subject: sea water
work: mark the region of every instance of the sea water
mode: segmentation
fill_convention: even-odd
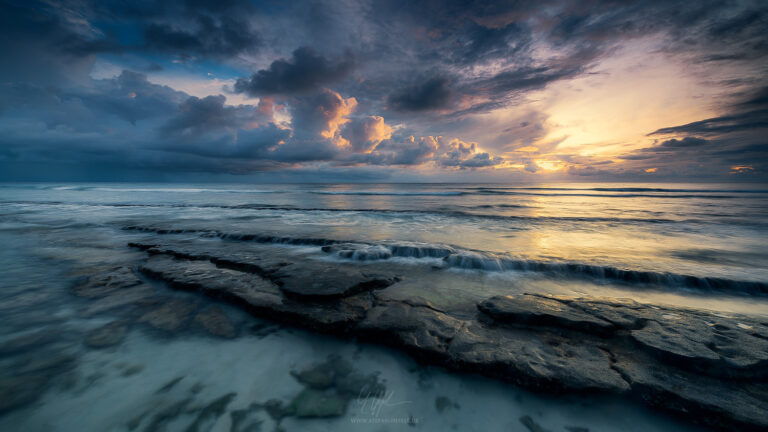
[[[598,431],[686,430],[694,427],[621,398],[536,395],[509,384],[420,365],[406,356],[384,348],[318,335],[256,319],[226,305],[219,305],[240,329],[235,339],[217,339],[192,328],[169,335],[133,326],[123,343],[110,349],[92,349],[83,344],[84,334],[112,320],[110,313],[88,314],[89,300],[72,295],[72,288],[92,270],[140,260],[141,252],[125,247],[129,241],[163,236],[168,230],[228,243],[249,242],[297,257],[365,266],[408,266],[415,271],[439,267],[446,270],[404,282],[400,291],[447,301],[464,298],[473,301],[501,293],[540,292],[557,294],[625,297],[644,302],[768,316],[768,250],[768,187],[758,185],[646,184],[510,185],[488,184],[298,184],[219,185],[109,184],[0,184],[0,361],[6,381],[39,362],[51,362],[44,385],[22,381],[15,396],[27,401],[0,412],[0,430],[41,431],[214,430],[273,430],[278,422],[253,406],[272,400],[290,400],[302,388],[290,372],[338,356],[365,373],[377,373],[387,389],[386,399],[352,401],[343,415],[325,419],[284,419],[279,426],[287,430],[526,430],[519,418],[527,416],[549,431],[565,431],[568,426]],[[152,284],[159,295],[205,305],[214,301]],[[227,394],[227,402],[222,409],[205,410]]]

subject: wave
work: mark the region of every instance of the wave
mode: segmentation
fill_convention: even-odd
[[[640,188],[601,188],[583,189],[561,188],[473,188],[457,191],[426,191],[422,192],[390,191],[311,191],[307,193],[322,195],[349,195],[372,196],[455,196],[478,195],[541,196],[564,197],[570,196],[583,197],[630,198],[675,198],[688,199],[693,198],[716,199],[727,199],[735,197],[724,193],[743,193],[747,191],[738,191],[712,190],[708,191]],[[542,191],[572,191],[578,193],[550,193]],[[586,192],[623,192],[614,194],[602,193],[583,193]],[[530,192],[524,190],[539,190],[543,192]],[[711,194],[718,192],[722,194]]]
[[[480,187],[464,188],[471,190],[541,190],[564,191],[589,191],[612,192],[649,192],[672,193],[768,193],[768,190],[758,189],[697,189],[691,188],[687,189],[665,188],[631,187],[618,187],[614,188],[608,187],[584,188],[548,187]]]
[[[356,191],[308,191],[312,194],[329,195],[361,195],[384,196],[455,196],[466,195],[466,192],[458,191],[432,192],[417,192],[395,191],[363,191],[360,190]]]
[[[437,215],[467,220],[477,219],[505,221],[548,222],[562,222],[569,223],[578,222],[593,223],[658,224],[688,223],[690,224],[719,223],[714,220],[708,221],[701,219],[638,218],[624,217],[582,216],[546,216],[504,215],[468,212],[449,208],[423,209],[425,210],[409,209],[346,208],[306,207],[294,207],[281,205],[257,204],[224,205],[214,204],[152,204],[130,203],[80,203],[57,201],[0,201],[1,204],[73,205],[78,206],[113,207],[180,208],[202,208],[256,210],[288,212],[320,212],[343,213],[368,213],[418,215]],[[745,222],[744,225],[762,225],[756,221]],[[730,219],[727,223],[732,224],[739,223]],[[473,208],[488,208],[483,206],[477,206]]]
[[[416,263],[434,264],[434,259],[439,259],[441,267],[492,272],[517,271],[543,273],[556,277],[571,278],[588,278],[593,280],[618,282],[629,285],[658,286],[720,291],[732,294],[768,295],[768,283],[755,281],[747,281],[713,277],[704,277],[664,272],[655,272],[581,263],[544,261],[517,258],[513,256],[483,251],[472,250],[448,245],[413,242],[355,242],[323,238],[310,238],[253,234],[229,233],[213,230],[187,229],[170,229],[140,226],[125,226],[124,230],[147,232],[158,234],[196,234],[202,237],[217,237],[225,240],[301,246],[319,246],[324,253],[340,259],[364,262],[383,261],[395,258],[410,258]]]
[[[229,189],[207,188],[154,188],[128,187],[80,186],[45,186],[40,188],[42,189],[61,191],[88,191],[111,192],[152,192],[175,193],[235,193],[252,194],[275,193],[281,193],[285,191],[271,190],[264,190],[254,189],[250,190],[242,189]]]
[[[600,193],[581,193],[583,191],[590,191],[590,190],[566,189],[558,189],[563,191],[568,190],[572,190],[580,192],[580,193],[554,193],[528,192],[505,189],[477,189],[473,192],[466,192],[466,194],[491,195],[528,196],[570,197],[591,197],[614,198],[654,198],[677,199],[691,199],[695,198],[704,199],[731,199],[736,197],[731,195],[680,194],[626,193],[616,193],[612,194]],[[598,191],[595,189],[590,189],[593,191]],[[551,191],[556,189],[547,189]]]
[[[233,205],[215,204],[106,203],[73,202],[57,201],[0,201],[1,204],[43,205],[60,206],[82,206],[126,208],[136,207],[143,208],[218,209],[287,212],[369,213],[405,215],[436,215],[469,221],[476,220],[523,221],[533,223],[576,223],[641,224],[723,224],[745,226],[764,227],[768,225],[757,218],[748,219],[746,215],[701,215],[709,218],[695,218],[679,219],[656,217],[657,218],[597,216],[551,216],[541,215],[537,216],[478,213],[449,208],[403,209],[355,208],[305,207],[295,207],[283,205],[258,203]],[[460,208],[479,209],[490,208],[485,206],[466,207],[460,206]],[[728,220],[718,220],[714,217],[724,218]],[[508,206],[499,206],[503,208]]]

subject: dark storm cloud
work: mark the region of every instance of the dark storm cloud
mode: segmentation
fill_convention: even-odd
[[[524,26],[516,23],[511,23],[499,28],[483,26],[475,23],[470,23],[464,32],[458,35],[453,42],[455,47],[450,53],[450,59],[457,64],[472,64],[488,60],[503,58],[508,58],[528,50],[532,41],[531,31]]]
[[[650,133],[649,136],[673,136],[654,145],[620,157],[628,161],[635,161],[637,166],[661,170],[690,178],[695,177],[710,178],[718,173],[728,173],[731,179],[756,180],[763,178],[768,169],[768,112],[765,87],[740,94],[740,98],[723,108],[723,115],[681,125],[662,128]]]
[[[226,1],[219,5],[215,2],[199,1],[168,1],[157,4],[150,2],[101,2],[97,1],[49,2],[34,1],[23,3],[4,1],[1,21],[4,35],[13,37],[10,41],[17,43],[26,40],[43,45],[48,49],[56,48],[62,54],[78,57],[85,57],[103,53],[135,53],[154,52],[165,53],[189,59],[201,57],[220,59],[254,51],[260,44],[260,37],[246,17],[255,10],[248,1]]]
[[[478,90],[486,92],[491,95],[498,94],[505,94],[511,92],[523,90],[531,90],[541,88],[552,82],[578,75],[580,69],[558,69],[551,67],[541,67],[537,68],[526,68],[502,72],[486,80],[479,81],[475,85]]]
[[[764,109],[735,114],[725,115],[689,123],[684,125],[662,128],[651,133],[650,135],[681,133],[690,134],[720,134],[733,133],[747,130],[764,129],[768,127],[768,109]]]
[[[166,135],[200,135],[210,131],[238,128],[246,121],[243,115],[241,107],[225,106],[226,97],[221,95],[202,98],[190,97],[179,105],[180,113],[169,121],[162,129]]]
[[[657,135],[682,134],[691,135],[696,134],[721,139],[732,137],[738,137],[741,142],[760,137],[765,137],[768,130],[768,85],[741,94],[739,99],[729,105],[725,106],[723,115],[676,126],[661,128],[649,134],[650,136]]]
[[[144,33],[145,47],[149,50],[161,51],[188,56],[193,55],[199,55],[213,57],[230,57],[241,53],[254,51],[261,43],[258,35],[245,20],[226,16],[215,18],[205,15],[201,15],[193,19],[191,29],[166,23],[152,23],[146,26]]]
[[[451,91],[448,78],[443,77],[433,77],[423,82],[403,88],[390,95],[388,101],[388,105],[395,110],[408,111],[417,111],[432,110],[446,108],[451,104]]]
[[[42,86],[29,83],[10,83],[0,84],[1,99],[0,112],[8,117],[32,117],[44,123],[48,128],[78,131],[103,131],[108,128],[120,127],[128,124],[135,126],[142,121],[153,123],[159,118],[163,118],[177,109],[178,104],[188,97],[185,93],[173,90],[169,87],[150,83],[145,75],[129,71],[123,71],[118,77],[102,80],[94,80],[87,86],[64,89],[53,86]]]
[[[174,90],[169,87],[150,83],[145,75],[130,71],[124,70],[120,75],[113,79],[97,81],[93,90],[72,94],[92,109],[112,114],[134,125],[140,120],[160,117],[176,109],[176,105],[186,98],[186,94]]]
[[[293,51],[291,59],[280,59],[273,62],[268,69],[258,71],[250,77],[238,79],[235,85],[235,91],[255,96],[270,95],[287,95],[311,91],[345,77],[353,69],[353,62],[349,53],[339,60],[329,60],[319,54],[311,47],[302,47]]]
[[[690,147],[699,147],[707,144],[707,141],[703,139],[694,137],[686,137],[680,140],[674,139],[665,141],[660,144],[661,147],[677,148]]]
[[[750,93],[745,100],[736,104],[736,107],[742,107],[747,109],[751,109],[758,108],[768,109],[768,86],[765,86]]]

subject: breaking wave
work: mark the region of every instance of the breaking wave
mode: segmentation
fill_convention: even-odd
[[[138,226],[127,226],[122,229],[157,234],[194,234],[204,237],[214,237],[232,241],[252,242],[301,246],[319,246],[324,253],[339,259],[365,262],[382,261],[394,258],[410,258],[417,264],[424,258],[424,264],[433,265],[438,258],[442,268],[451,268],[492,272],[517,271],[543,273],[553,276],[567,278],[586,278],[623,283],[629,285],[643,285],[723,291],[732,294],[768,295],[768,283],[755,281],[745,281],[711,277],[703,277],[673,273],[623,269],[617,267],[568,262],[559,262],[523,259],[508,255],[460,248],[448,245],[413,242],[382,242],[376,243],[343,241],[334,239],[279,236],[258,234],[227,233],[214,230],[184,229],[172,229]]]

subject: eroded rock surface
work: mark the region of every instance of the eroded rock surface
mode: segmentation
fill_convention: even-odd
[[[725,430],[762,430],[768,427],[768,324],[746,316],[725,317],[701,311],[644,305],[630,300],[563,297],[529,294],[493,297],[479,302],[475,314],[440,309],[427,302],[397,300],[381,294],[400,280],[397,274],[370,274],[353,265],[322,262],[285,262],[268,257],[250,256],[244,261],[234,257],[218,258],[213,250],[197,254],[168,247],[152,246],[144,248],[151,254],[138,270],[146,276],[164,281],[173,288],[199,292],[233,303],[254,315],[291,325],[395,346],[421,360],[455,370],[476,372],[542,391],[596,392],[629,394],[651,404],[689,416],[693,420]],[[330,371],[298,371],[296,377],[308,387],[305,393],[297,396],[297,405],[264,406],[285,415],[308,416],[337,415],[342,405],[338,396],[327,392],[343,385]]]
[[[737,379],[765,379],[768,375],[768,341],[765,337],[766,327],[758,321],[745,317],[728,318],[699,311],[646,305],[623,299],[612,302],[598,299],[526,295],[494,297],[480,303],[477,308],[498,323],[528,326],[546,326],[565,331],[578,330],[586,333],[609,338],[630,340],[665,363],[717,377]]]

